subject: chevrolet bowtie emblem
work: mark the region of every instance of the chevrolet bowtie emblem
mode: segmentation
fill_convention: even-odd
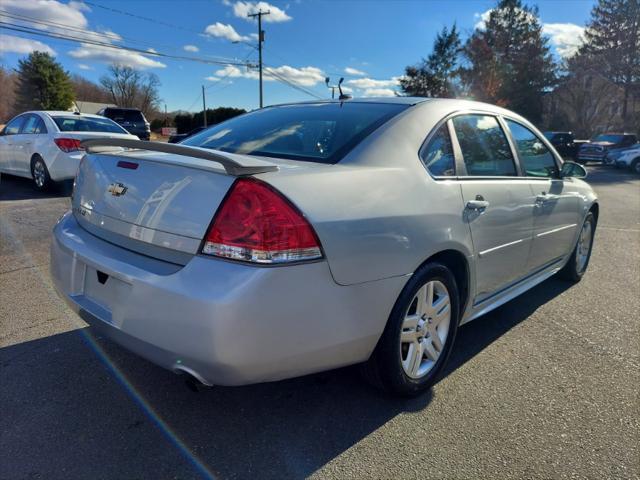
[[[121,196],[125,194],[127,190],[127,187],[121,183],[111,183],[108,189],[108,192],[117,197],[117,196]]]

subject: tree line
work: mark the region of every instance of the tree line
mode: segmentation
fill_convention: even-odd
[[[485,21],[476,27],[471,35],[463,42],[456,24],[442,29],[436,36],[431,53],[416,65],[406,67],[405,74],[400,81],[402,92],[407,95],[452,98],[470,98],[509,108],[534,122],[566,129],[573,124],[583,132],[594,129],[595,115],[604,110],[604,102],[611,101],[618,88],[622,93],[620,113],[623,128],[638,131],[640,126],[640,15],[639,0],[598,0],[592,10],[590,20],[586,26],[583,43],[574,55],[558,63],[551,55],[549,41],[544,35],[537,8],[523,4],[522,0],[499,0]],[[553,100],[561,106],[543,118],[545,98],[555,91],[560,92]],[[591,126],[585,121],[591,117]]]
[[[36,51],[19,61],[17,71],[11,71],[0,66],[0,87],[2,91],[0,98],[0,123],[4,123],[17,114],[29,110],[68,110],[78,101],[114,104],[121,107],[136,108],[143,112],[152,125],[152,129],[157,130],[163,126],[176,126],[181,134],[203,124],[203,113],[179,112],[170,119],[160,112],[161,98],[159,94],[160,81],[156,74],[141,72],[130,67],[119,65],[111,65],[97,84],[77,74],[70,75],[49,53]],[[207,109],[207,123],[213,124],[245,112],[243,109],[224,108]]]

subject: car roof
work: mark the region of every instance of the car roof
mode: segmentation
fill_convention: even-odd
[[[75,113],[71,111],[27,111],[29,112],[24,112],[25,114],[29,113],[44,114],[51,116],[75,116],[79,117],[100,118],[105,118],[98,115],[93,114],[79,113]]]

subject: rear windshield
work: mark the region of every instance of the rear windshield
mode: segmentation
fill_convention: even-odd
[[[358,143],[382,124],[408,107],[399,104],[346,102],[290,105],[265,108],[223,122],[183,141],[181,144],[219,150],[227,152],[326,163],[336,163]]]
[[[120,133],[127,133],[124,129],[109,119],[105,118],[98,118],[75,116],[52,116],[53,119],[61,132],[97,132]]]
[[[144,122],[144,118],[141,112],[137,110],[110,109],[109,109],[105,110],[105,116],[109,117],[117,122],[121,122],[125,121],[130,122]]]
[[[623,135],[602,134],[595,137],[592,141],[597,142],[603,142],[618,143],[622,141],[624,137]]]

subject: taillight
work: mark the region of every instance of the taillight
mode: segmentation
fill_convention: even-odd
[[[57,138],[53,140],[59,148],[66,153],[83,150],[85,149],[80,145],[81,141],[77,139],[69,138]]]
[[[254,179],[240,179],[235,182],[225,200],[217,212],[212,225],[205,239],[203,253],[220,257],[264,264],[284,263],[317,259],[322,257],[320,245],[314,230],[297,208],[273,188],[262,182]]]

